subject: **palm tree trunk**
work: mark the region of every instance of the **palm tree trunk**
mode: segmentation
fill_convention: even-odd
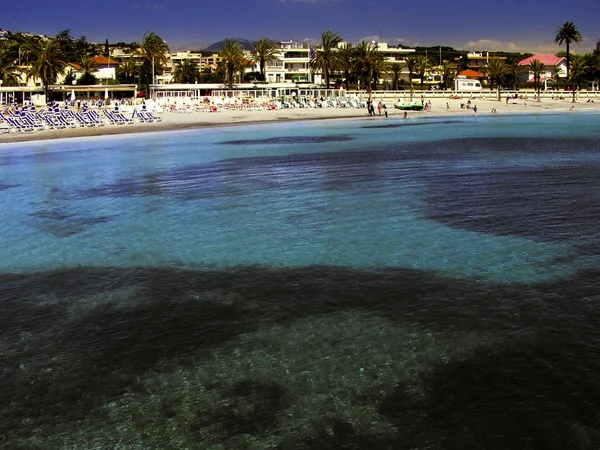
[[[569,80],[570,61],[569,46],[569,42],[570,41],[566,40],[566,72],[567,80]]]

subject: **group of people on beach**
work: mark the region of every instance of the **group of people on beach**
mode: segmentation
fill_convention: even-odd
[[[373,116],[377,115],[375,111],[375,106],[373,101],[369,98],[366,103],[367,109],[369,116]],[[388,113],[386,107],[380,100],[377,105],[378,115],[381,116],[383,111],[385,115],[385,117],[388,117]]]

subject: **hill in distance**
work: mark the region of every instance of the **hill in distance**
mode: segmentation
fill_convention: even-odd
[[[220,52],[225,45],[227,40],[232,41],[236,41],[241,44],[241,45],[244,50],[251,51],[252,47],[251,41],[243,38],[227,38],[211,45],[202,51],[214,53]]]

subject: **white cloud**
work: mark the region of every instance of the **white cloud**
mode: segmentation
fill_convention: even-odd
[[[373,35],[371,36],[366,36],[358,40],[357,43],[359,43],[363,41],[367,42],[378,41],[384,42],[391,46],[396,46],[400,45],[406,47],[411,47],[420,46],[421,44],[420,42],[408,39],[395,37],[391,38],[385,36],[381,40],[379,35]]]
[[[470,41],[456,48],[463,50],[476,51],[492,51],[543,54],[555,54],[566,49],[564,46],[561,47],[554,43],[517,43],[506,41],[500,41],[483,39],[476,41]],[[592,51],[593,45],[588,45],[591,43],[583,41],[582,45],[571,45],[570,52],[581,54]]]
[[[461,49],[473,51],[495,51],[518,52],[531,52],[531,49],[526,49],[519,45],[513,42],[508,42],[484,39],[476,41],[470,41],[461,46]]]

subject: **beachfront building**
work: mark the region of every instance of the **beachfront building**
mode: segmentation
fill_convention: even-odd
[[[265,81],[269,83],[288,83],[307,82],[312,81],[309,65],[311,54],[311,50],[308,44],[291,40],[287,41],[280,41],[276,43],[277,47],[277,60],[266,65],[265,70]]]
[[[111,80],[115,80],[117,78],[116,71],[120,63],[114,59],[103,56],[96,56],[91,59],[97,66],[96,70],[93,74],[99,82]]]
[[[160,84],[168,84],[172,82],[173,78],[173,71],[177,65],[186,60],[189,60],[196,65],[200,72],[206,65],[207,66],[205,57],[199,52],[187,50],[188,51],[178,51],[170,53],[167,58],[167,63],[162,74],[157,75],[157,82]]]
[[[490,61],[495,60],[506,62],[507,57],[505,56],[489,55],[489,52],[474,52],[466,54],[466,57],[462,56],[455,58],[455,62],[456,66],[459,70],[464,70],[463,68],[469,69],[475,71],[481,72],[489,65]]]
[[[315,51],[306,43],[291,40],[277,42],[278,60],[268,64],[265,70],[266,81],[270,83],[293,83],[312,82],[315,84],[322,84],[323,80],[322,74],[318,73],[311,73],[309,65],[312,54]],[[415,49],[391,46],[384,42],[372,42],[376,49],[383,55],[385,63],[389,65],[396,64],[404,64],[406,56],[414,53]],[[385,83],[390,76],[383,73],[380,82]],[[403,73],[403,77],[408,79],[408,72]],[[343,42],[338,45],[342,47],[345,43]]]
[[[373,42],[378,53],[382,54],[384,58],[384,62],[390,64],[404,64],[406,57],[414,53],[415,49],[398,46],[389,46],[389,44],[385,42]]]
[[[372,43],[380,54],[382,54],[385,64],[389,66],[397,64],[402,65],[403,69],[401,73],[401,78],[409,82],[409,73],[405,66],[406,57],[414,54],[415,49],[398,46],[389,46],[389,44],[385,42],[380,42],[374,41]],[[385,72],[379,75],[383,78],[379,79],[379,83],[392,85],[392,74]]]
[[[525,82],[533,84],[535,81],[532,73],[529,69],[529,65],[535,60],[539,61],[545,65],[545,71],[541,76],[540,81],[544,86],[544,91],[556,84],[557,74],[559,79],[566,79],[566,58],[557,56],[550,54],[537,54],[519,61],[519,66],[523,69],[520,73],[518,79],[519,82]]]

